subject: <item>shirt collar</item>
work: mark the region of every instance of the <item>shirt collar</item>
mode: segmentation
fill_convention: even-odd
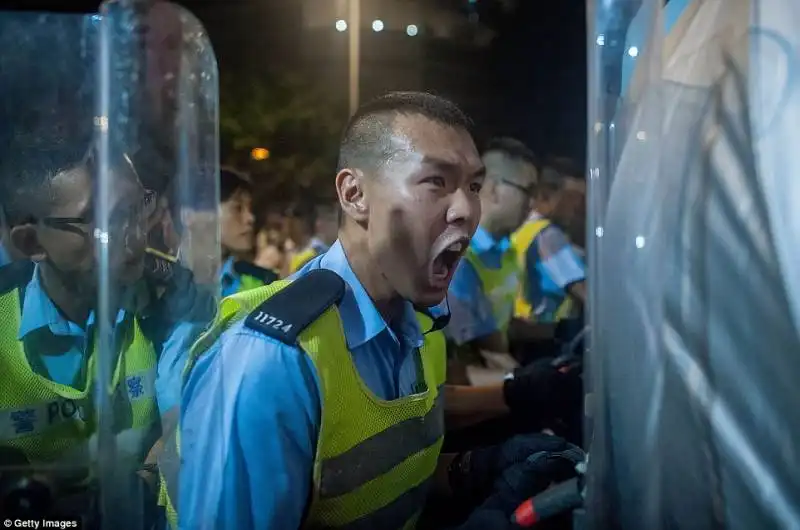
[[[37,263],[32,278],[26,288],[18,336],[18,340],[23,340],[29,333],[47,326],[53,335],[79,337],[85,335],[85,330],[73,322],[64,317],[44,290],[40,278],[40,269]],[[116,323],[119,324],[125,317],[125,310],[120,310],[117,315]],[[92,311],[87,320],[86,326],[90,327],[94,323],[95,315]]]
[[[479,225],[471,241],[470,245],[475,252],[479,254],[495,250],[501,252],[505,252],[510,246],[510,241],[508,237],[505,237],[499,240],[495,239],[489,232]]]
[[[323,242],[322,240],[317,237],[312,237],[309,243],[308,247],[312,249],[318,253],[318,254],[322,254],[328,251],[330,247]]]
[[[224,284],[225,280],[235,281],[239,276],[234,267],[235,259],[231,256],[223,262],[222,266],[220,269],[220,281]]]
[[[324,268],[335,272],[344,280],[348,287],[347,293],[340,305],[340,313],[343,321],[347,343],[350,349],[356,348],[373,339],[389,327],[376,308],[363,286],[357,278],[350,265],[341,243],[337,240],[326,253],[316,259],[302,270]],[[402,336],[401,340],[413,347],[421,347],[424,341],[413,306],[410,302],[404,301],[403,313],[395,324],[394,329]]]

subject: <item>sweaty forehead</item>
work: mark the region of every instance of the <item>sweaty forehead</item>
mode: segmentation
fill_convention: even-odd
[[[472,168],[481,166],[481,161],[473,140],[470,135],[465,129],[454,127],[441,123],[420,115],[399,115],[392,121],[391,142],[392,158],[404,158],[408,156],[421,159],[426,157],[443,161],[452,164]]]

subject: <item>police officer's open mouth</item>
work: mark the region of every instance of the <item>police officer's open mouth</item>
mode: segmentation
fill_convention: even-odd
[[[452,274],[459,260],[463,254],[466,247],[466,242],[458,241],[447,247],[434,258],[432,264],[431,277],[436,281],[447,280]]]

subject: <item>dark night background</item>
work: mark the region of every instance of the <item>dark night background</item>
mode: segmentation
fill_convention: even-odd
[[[481,23],[493,29],[497,36],[487,48],[479,49],[461,44],[455,39],[427,39],[422,20],[420,35],[412,40],[404,34],[393,37],[388,30],[377,34],[367,30],[362,33],[361,99],[391,89],[419,88],[449,96],[461,104],[475,120],[482,136],[500,134],[520,137],[538,152],[570,156],[583,163],[585,156],[586,91],[585,0],[533,1],[519,0],[513,11],[503,12],[497,0],[479,0],[475,3]],[[325,89],[347,100],[347,36],[334,31],[332,19],[326,28],[311,30],[302,28],[302,0],[183,0],[182,4],[194,12],[208,29],[218,57],[223,81],[237,71],[267,69],[338,70],[339,76],[324,77]],[[467,18],[469,5],[467,0],[444,1],[426,0],[441,5],[442,9]],[[374,0],[362,0],[362,18],[367,18],[367,5]],[[423,49],[401,48],[410,41]]]
[[[579,163],[585,162],[586,82],[585,0],[538,2],[527,0],[362,0],[360,95],[362,101],[390,90],[426,90],[449,97],[461,105],[475,120],[479,142],[496,135],[519,137],[541,155],[569,156]],[[242,167],[259,177],[263,194],[274,200],[317,194],[335,161],[336,138],[347,117],[348,85],[348,32],[336,32],[335,20],[347,18],[347,0],[184,0],[179,3],[195,14],[207,29],[219,62],[221,113],[221,161]],[[99,3],[77,0],[65,5],[51,1],[27,0],[13,4],[0,3],[0,7],[95,11]],[[272,155],[266,163],[249,159],[253,147],[268,147]],[[373,19],[384,20],[385,30],[375,33],[370,26]],[[419,35],[406,35],[406,23],[419,26]]]

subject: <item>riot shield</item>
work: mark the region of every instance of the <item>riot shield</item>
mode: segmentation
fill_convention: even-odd
[[[86,174],[78,169],[91,144],[97,26],[98,20],[92,16],[2,12],[0,16],[0,200],[0,216],[5,262],[0,270],[0,331],[0,497],[0,513],[4,518],[35,519],[46,517],[78,518],[94,510],[92,467],[89,444],[92,429],[90,389],[82,370],[84,329],[70,326],[72,320],[85,322],[82,312],[92,304],[87,279],[93,276],[91,236],[83,222],[87,212]]]
[[[217,73],[213,51],[200,24],[187,12],[169,4],[113,3],[103,6],[99,14],[83,16],[28,14],[2,14],[4,50],[0,83],[3,105],[1,167],[3,243],[14,267],[1,269],[3,325],[0,460],[1,512],[21,519],[80,519],[84,528],[159,528],[167,524],[159,466],[164,439],[177,426],[183,366],[192,343],[212,317],[216,306],[219,247],[216,225],[218,188]]]
[[[800,139],[800,85],[797,81],[799,37],[793,25],[800,19],[800,4],[787,0],[670,0],[604,0],[589,3],[590,112],[589,135],[590,197],[590,286],[592,429],[587,495],[588,528],[609,529],[799,528],[800,524],[800,481],[797,477],[800,418],[797,414],[800,338],[797,234],[799,219],[796,145]]]
[[[99,267],[97,387],[122,389],[117,393],[97,393],[99,479],[104,527],[128,526],[136,513],[122,518],[117,506],[136,498],[156,500],[162,510],[172,510],[169,493],[176,488],[179,460],[173,435],[178,427],[182,377],[191,346],[213,316],[216,304],[220,249],[217,224],[218,186],[218,88],[216,60],[207,36],[197,19],[180,7],[165,3],[107,3],[102,5],[98,60],[97,159],[98,175],[96,245]],[[120,309],[133,316],[128,330],[134,340],[125,348],[120,346]],[[120,393],[131,411],[132,430],[120,429]],[[151,524],[145,510],[142,524]]]

